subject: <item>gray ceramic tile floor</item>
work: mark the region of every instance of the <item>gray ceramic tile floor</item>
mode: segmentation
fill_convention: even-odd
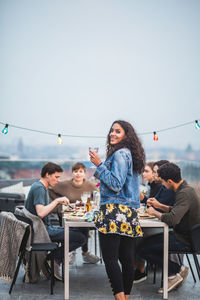
[[[99,263],[96,265],[91,265],[83,264],[80,252],[78,250],[76,262],[73,266],[70,266],[70,300],[114,300],[111,291],[105,272],[104,265]],[[0,300],[48,300],[46,299],[55,300],[60,300],[64,299],[64,286],[62,282],[56,281],[54,289],[54,295],[50,295],[50,282],[42,278],[37,284],[26,284],[22,282],[24,272],[21,267],[18,278],[11,295],[7,294],[10,286],[7,282],[0,280]],[[152,272],[150,272],[148,278],[145,282],[133,286],[132,293],[130,299],[142,300],[157,299],[162,299],[161,295],[157,294],[157,290],[160,286],[160,273],[157,274],[157,280],[156,285],[152,284],[153,278]],[[199,279],[195,285],[191,274],[190,272],[187,279],[182,287],[169,293],[169,299],[178,300],[192,300],[200,298],[200,284]],[[192,257],[190,261],[193,261]],[[194,270],[196,275],[196,269]]]

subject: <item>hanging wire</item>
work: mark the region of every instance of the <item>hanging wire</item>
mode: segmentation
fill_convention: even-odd
[[[192,121],[188,122],[174,126],[158,130],[156,130],[156,133],[161,132],[162,132],[174,129],[181,127],[186,126],[190,124],[194,124],[195,121]],[[142,135],[152,134],[152,131],[148,132],[146,132],[139,134]]]
[[[34,132],[40,133],[48,135],[59,136],[57,135],[59,134],[50,132],[38,130],[22,127],[14,125],[9,124],[8,123],[9,127],[11,127],[24,130]],[[91,136],[77,135],[61,134],[62,136],[66,137],[70,137],[85,138],[105,138],[105,136]],[[6,124],[0,121],[0,124],[4,125]]]
[[[35,132],[48,135],[58,136],[58,134],[56,133],[49,132],[45,131],[37,130],[24,127],[14,125],[5,123],[0,121],[0,124],[5,125],[3,126],[7,125],[10,127],[16,128],[19,129],[28,131]],[[192,124],[193,124],[197,121],[198,123],[198,119],[188,122],[166,128],[158,130],[156,130],[156,133],[171,130],[185,126]],[[105,136],[91,136],[79,135],[65,134],[61,134],[63,138],[64,137],[82,138],[105,138]],[[149,131],[147,132],[139,133],[139,135],[146,135],[151,134],[155,131]]]

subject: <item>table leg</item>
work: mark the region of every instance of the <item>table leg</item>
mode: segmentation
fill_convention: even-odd
[[[164,247],[163,254],[164,257],[163,262],[163,299],[168,299],[168,226],[165,226],[164,229],[164,242],[163,249]]]
[[[65,250],[64,249],[65,253],[65,263],[64,267],[65,271],[64,285],[65,289],[65,298],[63,299],[68,300],[69,298],[69,227],[66,223],[65,226],[65,239],[64,243],[65,247],[64,246]]]

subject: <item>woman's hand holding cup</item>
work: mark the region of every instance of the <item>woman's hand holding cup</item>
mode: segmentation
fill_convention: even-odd
[[[94,148],[89,148],[90,161],[96,166],[98,166],[101,162],[101,160],[98,155],[98,151],[93,150],[96,148],[92,149]]]

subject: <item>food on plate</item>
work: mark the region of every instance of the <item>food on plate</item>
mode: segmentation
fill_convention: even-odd
[[[66,217],[67,220],[71,220],[74,221],[72,220],[77,221],[85,221],[85,217],[83,216],[78,216],[74,215],[76,216],[72,215],[66,215],[65,219]]]
[[[146,213],[140,213],[138,214],[139,218],[155,218],[155,216],[149,215],[149,214],[145,212]]]
[[[77,200],[75,205],[78,209],[78,207],[83,207],[84,205],[84,203],[80,201]]]

